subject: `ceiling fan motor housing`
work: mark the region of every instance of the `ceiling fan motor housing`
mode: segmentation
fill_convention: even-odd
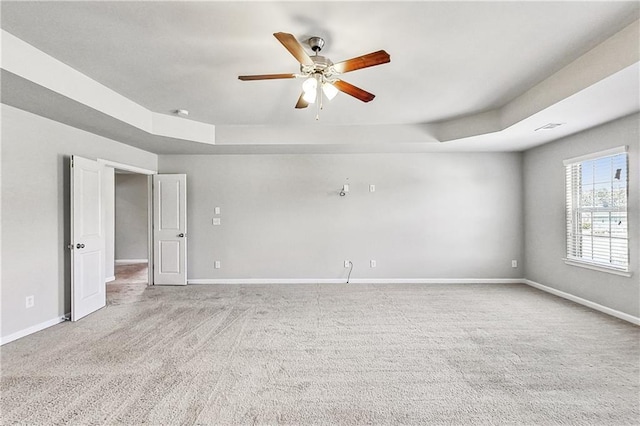
[[[320,37],[315,36],[310,38],[309,37],[308,43],[314,53],[315,52],[317,55],[317,52],[321,51],[325,43],[324,39]]]

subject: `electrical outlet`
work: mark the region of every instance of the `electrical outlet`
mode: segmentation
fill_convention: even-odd
[[[214,268],[216,269],[220,269],[221,267],[221,262],[219,261],[215,261],[214,264]]]
[[[516,268],[518,267],[518,263],[517,260],[512,260],[511,266],[513,267],[511,268]]]
[[[221,219],[216,217],[212,219],[212,223],[215,227],[216,226],[221,224]]]
[[[34,297],[32,294],[31,296],[27,296],[26,298],[25,305],[26,303],[26,308],[32,308],[34,305],[35,304]]]
[[[376,188],[377,187],[373,184],[370,184],[369,187],[369,191],[371,192],[375,192]]]
[[[377,264],[376,260],[370,260],[370,266],[371,268],[375,268],[377,265]]]
[[[345,268],[349,268],[351,265],[351,261],[347,260],[344,261],[344,266]]]

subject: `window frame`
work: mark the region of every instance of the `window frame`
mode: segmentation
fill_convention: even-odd
[[[566,264],[629,277],[632,275],[629,270],[630,264],[630,245],[628,205],[629,187],[629,162],[627,145],[585,155],[562,161],[565,167],[565,213],[566,217],[565,250],[566,257],[562,259]],[[582,167],[585,162],[621,155],[624,155],[625,163],[625,200],[624,211],[617,207],[599,207],[593,206],[583,207],[579,205],[582,195],[583,183],[576,183],[575,166]],[[577,256],[576,252],[582,249],[583,243],[578,241],[581,234],[577,230],[581,223],[581,214],[586,212],[617,213],[624,213],[627,223],[626,231],[624,238],[614,237],[610,231],[608,237],[597,237],[607,239],[611,248],[613,241],[622,239],[626,241],[626,257],[624,265],[618,265],[608,262],[582,258]],[[613,176],[610,183],[613,187]]]

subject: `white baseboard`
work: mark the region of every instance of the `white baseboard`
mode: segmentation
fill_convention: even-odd
[[[518,278],[439,278],[428,278],[406,279],[375,279],[358,278],[350,280],[350,283],[359,284],[521,284],[524,279]]]
[[[115,262],[115,264],[120,265],[133,264],[144,263],[148,263],[148,259],[116,259]]]
[[[30,327],[1,338],[0,341],[0,346],[11,342],[26,336],[37,332],[65,321],[71,314],[66,314],[65,316],[57,317],[52,319]]]
[[[346,283],[346,279],[253,279],[250,278],[246,279],[187,279],[187,284],[235,284],[244,284],[248,285],[257,284],[342,284]]]
[[[108,277],[105,279],[105,283],[106,281],[107,283],[113,281],[115,281],[116,277],[114,276],[110,276],[112,277]]]
[[[531,280],[525,279],[522,283],[554,295],[574,302],[604,313],[629,322],[640,326],[640,318],[616,310],[565,292],[541,284]]]
[[[374,279],[358,278],[349,280],[349,284],[522,284],[525,279],[519,278],[478,279],[462,278],[453,278],[437,279],[433,278],[417,279],[399,279],[395,278],[383,279]],[[346,284],[346,278],[338,279],[259,279],[248,278],[244,279],[187,279],[188,284],[241,284],[245,285],[258,284]]]

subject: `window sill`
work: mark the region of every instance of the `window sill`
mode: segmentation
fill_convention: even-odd
[[[572,266],[580,267],[606,273],[627,277],[631,277],[633,274],[632,272],[624,271],[619,269],[611,268],[599,265],[586,262],[582,262],[577,260],[571,259],[563,258],[565,264]]]

